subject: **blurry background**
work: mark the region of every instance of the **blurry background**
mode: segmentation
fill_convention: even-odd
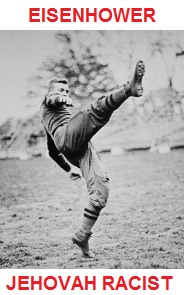
[[[172,148],[184,146],[184,31],[0,31],[1,44],[0,53],[0,154],[0,158],[17,157],[24,159],[34,156],[41,156],[46,154],[45,135],[39,116],[39,108],[47,90],[47,86],[51,78],[64,76],[68,78],[70,86],[70,95],[74,100],[75,108],[71,109],[73,113],[82,108],[101,95],[111,92],[121,86],[128,81],[134,71],[137,60],[142,59],[146,65],[146,74],[143,81],[144,87],[144,96],[138,99],[131,98],[119,109],[114,113],[111,122],[92,139],[98,151],[109,150],[114,154],[121,154],[124,150],[137,149],[148,149],[152,152],[168,153]]]

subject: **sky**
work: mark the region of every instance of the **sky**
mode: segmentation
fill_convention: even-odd
[[[26,107],[28,101],[24,99],[27,90],[28,82],[28,78],[35,74],[38,67],[39,67],[46,57],[52,55],[56,48],[57,44],[54,36],[57,31],[4,31],[0,31],[0,79],[0,125],[9,117],[18,117],[25,118],[30,116],[35,110]]]

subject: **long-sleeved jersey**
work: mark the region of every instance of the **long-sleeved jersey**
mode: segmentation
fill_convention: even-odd
[[[69,163],[65,158],[63,155],[64,154],[59,153],[54,143],[54,142],[49,134],[46,131],[47,139],[47,143],[49,155],[61,168],[67,172],[69,172],[71,168],[70,164]]]
[[[68,162],[62,154],[58,151],[52,138],[56,129],[60,126],[62,126],[66,124],[70,119],[71,118],[71,114],[69,110],[64,104],[60,103],[59,99],[60,95],[59,93],[52,93],[50,92],[45,98],[42,104],[41,109],[41,116],[42,122],[46,131],[47,139],[47,143],[49,154],[50,157],[63,169],[67,172],[69,172],[71,168],[70,164]]]
[[[64,104],[59,102],[60,94],[58,93],[53,93],[49,92],[46,96],[42,104],[41,109],[41,113],[42,121],[47,132],[52,136],[53,136],[55,131],[59,126],[63,126],[69,121],[71,117],[71,113],[68,108]]]

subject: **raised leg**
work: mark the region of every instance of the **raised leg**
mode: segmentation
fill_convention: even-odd
[[[59,138],[64,137],[64,143],[59,149],[63,154],[71,156],[80,153],[96,133],[109,121],[112,114],[128,97],[133,96],[138,97],[142,95],[143,93],[142,79],[144,75],[145,71],[145,67],[143,61],[138,61],[136,65],[135,71],[133,76],[130,82],[124,85],[124,87],[117,91],[107,96],[103,96],[91,104],[89,108],[83,111],[77,113],[67,124],[67,126],[61,128],[65,131],[64,136],[60,134],[58,136],[57,132],[61,129],[56,130],[56,137]]]

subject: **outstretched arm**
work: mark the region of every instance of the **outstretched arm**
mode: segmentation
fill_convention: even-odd
[[[58,92],[58,93],[49,92],[46,96],[45,98],[45,102],[48,106],[49,105],[55,106],[65,104],[67,106],[73,106],[72,101],[72,100],[69,96],[65,96],[61,95],[62,94]]]

